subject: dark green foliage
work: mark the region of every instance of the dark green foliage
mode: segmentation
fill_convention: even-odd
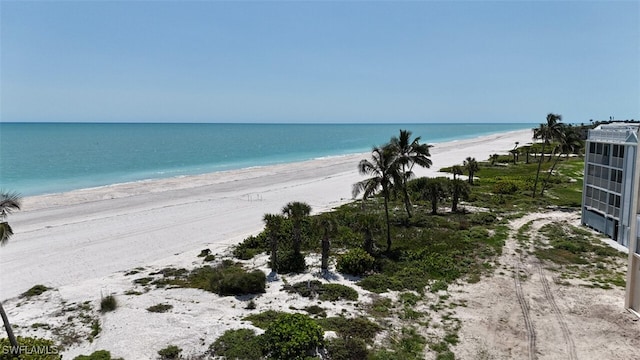
[[[148,284],[154,280],[154,278],[152,277],[142,277],[144,278],[140,278],[133,280],[133,283],[136,284],[144,286],[148,285]]]
[[[266,238],[265,231],[256,236],[250,236],[243,241],[234,248],[233,253],[234,257],[243,260],[247,260],[252,258],[256,255],[260,253],[268,251],[268,242]]]
[[[73,360],[123,360],[119,358],[112,358],[110,352],[106,350],[98,350],[96,351],[95,351],[89,355],[80,355],[74,358]]]
[[[317,349],[323,345],[323,332],[321,327],[312,319],[306,315],[300,314],[286,314],[279,317],[268,326],[265,332],[262,336],[263,349],[268,356],[277,359],[303,360]]]
[[[318,317],[323,317],[323,318],[327,316],[325,309],[317,305],[311,305],[313,306],[308,306],[303,309],[308,313],[312,315],[316,315]]]
[[[208,262],[214,261],[216,259],[215,255],[211,254],[206,256],[205,256],[203,260],[203,261]]]
[[[367,273],[374,269],[375,260],[372,256],[362,249],[358,248],[348,250],[348,252],[339,256],[337,263],[337,270],[340,272],[359,276]]]
[[[304,281],[293,284],[294,285],[285,284],[282,289],[290,293],[296,293],[303,297],[307,297],[312,298],[316,296],[321,291],[322,285],[321,281],[315,280],[308,281]]]
[[[50,290],[50,288],[43,285],[36,285],[31,288],[19,296],[23,298],[28,297],[26,298],[40,295],[48,290]]]
[[[327,352],[331,360],[360,360],[367,359],[369,355],[366,344],[363,340],[356,338],[336,338],[327,342],[326,347]]]
[[[205,257],[211,254],[211,250],[207,248],[208,249],[205,249],[201,250],[200,255],[199,253],[198,257]]]
[[[497,194],[515,194],[519,189],[518,183],[516,181],[510,180],[502,180],[504,181],[499,181],[495,183],[493,188],[493,192]]]
[[[166,359],[180,359],[180,354],[182,351],[182,349],[175,345],[170,345],[165,348],[158,351],[158,355],[160,355],[161,359],[165,360]]]
[[[37,353],[33,351],[31,354],[23,353],[18,357],[11,354],[11,345],[8,339],[4,338],[0,339],[0,360],[60,360],[63,358],[60,354],[62,347],[58,346],[52,341],[47,339],[27,337],[22,337],[18,336],[17,339],[19,346],[28,348],[29,349],[37,349],[42,350]]]
[[[338,316],[340,317],[333,317],[317,320],[325,331],[335,331],[338,336],[343,339],[358,339],[370,344],[372,344],[376,334],[382,330],[380,326],[364,317],[349,318]]]
[[[492,224],[496,221],[497,217],[495,214],[484,212],[479,212],[481,213],[476,213],[472,214],[469,216],[469,220],[472,224],[479,225],[488,225]]]
[[[319,299],[323,301],[336,301],[341,300],[358,301],[358,295],[357,291],[350,287],[344,285],[338,284],[323,284],[321,288]]]
[[[321,301],[330,301],[345,300],[356,301],[358,298],[358,292],[347,286],[339,284],[324,284],[316,280],[309,281],[304,281],[291,285],[285,284],[282,289],[290,293],[296,293],[304,297],[314,298],[318,294]]]
[[[240,268],[230,267],[227,271],[216,273],[211,280],[211,287],[213,291],[223,296],[232,295],[239,295],[263,293],[265,292],[266,280],[266,275],[260,270],[256,270],[249,272],[247,272]],[[239,269],[237,270],[230,270],[232,269]]]
[[[213,356],[222,357],[228,360],[258,360],[262,359],[262,350],[260,341],[253,330],[249,329],[238,329],[234,330],[228,330],[211,344],[209,348]]]
[[[109,296],[104,297],[101,299],[100,308],[100,312],[104,313],[116,310],[117,306],[118,306],[116,298],[112,295],[107,295]]]
[[[285,252],[279,252],[277,260],[277,268],[279,273],[287,274],[290,273],[301,273],[305,271],[306,265],[305,258],[303,254],[292,251],[287,251]]]
[[[263,312],[246,316],[243,320],[250,321],[253,325],[262,329],[266,329],[271,323],[286,313],[272,310],[268,310]]]
[[[414,360],[423,359],[423,353],[426,342],[424,338],[417,333],[415,329],[411,328],[402,328],[399,336],[395,336],[391,339],[391,343],[388,349],[381,350],[377,351],[370,356],[369,359],[376,360]]]
[[[157,304],[147,308],[147,311],[152,312],[159,313],[163,313],[168,311],[173,308],[173,305],[167,304]]]

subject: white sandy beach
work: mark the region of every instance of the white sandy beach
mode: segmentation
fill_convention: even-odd
[[[10,220],[15,233],[9,244],[0,250],[0,281],[2,285],[1,299],[14,297],[38,283],[56,288],[165,260],[170,262],[172,256],[209,247],[214,252],[239,242],[262,229],[262,216],[266,213],[278,212],[289,201],[303,201],[309,203],[316,213],[342,204],[351,199],[351,185],[364,178],[356,170],[359,160],[369,156],[365,153],[286,164],[236,170],[202,175],[129,183],[57,194],[24,198],[22,210],[11,215]],[[434,176],[439,168],[461,163],[468,155],[482,161],[494,153],[508,153],[517,140],[521,145],[531,141],[531,130],[523,130],[436,144],[431,150],[433,165],[430,169],[420,169],[415,172],[420,176]]]

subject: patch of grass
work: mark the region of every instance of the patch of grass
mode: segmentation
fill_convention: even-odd
[[[142,277],[144,278],[140,278],[133,280],[134,285],[135,284],[145,286],[147,285],[155,279],[152,277]]]
[[[312,305],[304,308],[304,310],[308,313],[317,317],[323,317],[323,318],[327,316],[325,309],[317,305]]]
[[[213,343],[209,347],[210,351],[214,356],[229,359],[258,360],[262,359],[262,347],[259,338],[252,329],[237,329],[235,330],[228,330]]]
[[[320,291],[319,299],[323,301],[336,301],[340,300],[357,301],[358,299],[358,295],[357,291],[350,287],[344,285],[338,284],[323,284]]]
[[[182,351],[182,349],[175,345],[170,345],[158,351],[158,355],[159,355],[161,359],[180,359],[180,354]]]
[[[347,318],[345,317],[340,316],[336,317],[332,317],[316,320],[325,331],[335,331],[337,335],[344,339],[355,338],[365,341],[364,342],[372,344],[375,337],[382,329],[379,325],[364,317]]]
[[[368,307],[368,313],[375,317],[388,317],[391,315],[392,303],[393,303],[391,299],[381,296],[374,299]]]
[[[102,329],[101,328],[101,327],[99,319],[94,319],[91,324],[91,332],[88,338],[89,342],[92,342],[95,337],[98,336]]]
[[[157,304],[147,308],[147,311],[152,312],[159,313],[163,313],[168,311],[173,308],[173,305],[167,304]]]
[[[40,285],[35,285],[31,288],[25,292],[20,295],[21,298],[28,298],[36,296],[38,296],[51,289],[51,288],[38,284]]]
[[[271,310],[268,310],[263,312],[256,314],[249,315],[243,318],[243,320],[252,322],[251,323],[255,326],[262,329],[266,329],[271,322],[283,315],[287,313],[283,312]]]

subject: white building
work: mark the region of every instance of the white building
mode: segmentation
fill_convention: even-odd
[[[582,208],[582,223],[608,236],[629,249],[629,266],[627,280],[626,306],[640,313],[640,243],[638,239],[640,228],[640,220],[638,204],[640,197],[640,157],[638,146],[640,124],[613,123],[599,126],[589,132],[586,144],[585,167]]]

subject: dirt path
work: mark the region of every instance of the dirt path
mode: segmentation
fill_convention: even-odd
[[[457,308],[457,317],[463,322],[459,334],[461,343],[452,350],[461,359],[617,359],[637,359],[640,346],[640,321],[624,309],[624,289],[617,287],[609,290],[573,285],[560,285],[559,274],[534,256],[531,242],[517,241],[518,230],[525,226],[527,236],[535,237],[541,227],[551,222],[564,222],[579,226],[579,213],[555,212],[530,214],[510,223],[510,235],[498,260],[495,275],[483,278],[480,282],[450,288],[453,299],[466,300],[467,307]]]

